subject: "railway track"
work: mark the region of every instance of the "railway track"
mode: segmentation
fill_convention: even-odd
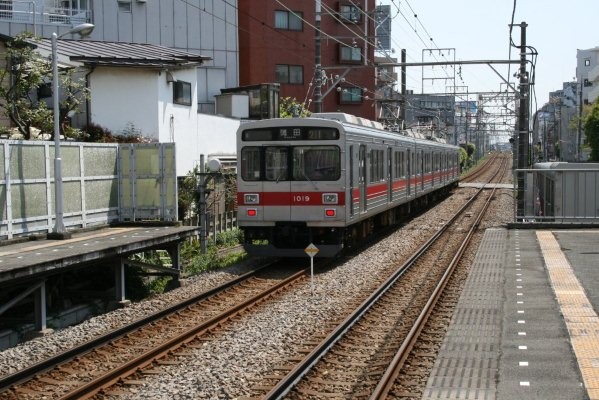
[[[489,174],[492,169],[492,165],[497,162],[499,162],[499,159],[507,157],[507,153],[492,153],[490,157],[486,157],[480,164],[476,166],[465,174],[460,180],[460,182],[465,183],[481,182],[487,181],[491,178],[493,174],[486,176],[485,175]],[[497,179],[498,182],[502,179]]]
[[[218,335],[219,328],[222,335],[227,335],[227,321],[235,320],[239,317],[229,316],[219,320],[215,318],[213,328],[197,335],[184,344],[175,344],[169,351],[166,347],[160,351],[156,350],[156,356],[145,356],[145,361],[139,362],[131,360],[139,358],[131,352],[138,351],[146,340],[144,336],[134,337],[130,335],[119,345],[112,339],[125,336],[124,330],[94,342],[103,342],[109,345],[94,352],[90,352],[91,346],[85,350],[73,350],[64,355],[60,366],[54,366],[59,360],[48,360],[34,372],[29,371],[29,378],[25,375],[5,377],[0,381],[0,398],[39,398],[43,396],[50,398],[83,398],[93,396],[95,392],[118,396],[121,386],[134,386],[150,375],[162,374],[160,365],[165,366],[178,363],[185,363],[185,357],[190,357],[195,349],[203,345],[207,337]],[[265,388],[256,392],[264,394],[273,385],[269,382],[279,379],[290,370],[290,364],[282,365],[264,384]],[[177,319],[191,319],[191,312],[171,309],[160,314],[165,315],[172,314],[166,325],[173,325]],[[329,322],[319,327],[320,336],[324,337],[343,321],[335,321],[333,317]],[[302,342],[298,353],[308,354],[316,343]],[[91,353],[88,365],[80,361],[83,356],[77,356],[83,352]],[[109,363],[116,360],[119,354],[123,355],[123,368]],[[361,304],[361,300],[347,301],[347,307],[356,308]],[[108,374],[102,375],[100,370],[105,367],[114,371],[111,378]],[[237,297],[232,290],[220,294],[225,297]],[[356,293],[353,299],[363,299],[368,295],[363,293]],[[213,298],[201,307],[206,309],[210,303],[221,303]],[[153,339],[164,334],[153,333],[144,335]],[[368,331],[371,323],[362,323],[363,330]],[[416,281],[426,280],[426,276],[411,278]],[[69,366],[64,363],[65,359],[76,363]],[[380,314],[392,315],[391,312],[379,311]],[[329,367],[327,375],[331,374],[334,369]],[[251,291],[247,291],[245,297],[251,297]],[[254,286],[251,282],[240,286]],[[141,354],[147,353],[151,350],[141,350]],[[464,220],[470,220],[472,216],[465,216]],[[203,320],[212,318],[207,314]],[[256,278],[257,282],[267,278]],[[302,283],[302,278],[298,278],[298,284]],[[73,382],[80,379],[83,384]],[[340,309],[339,315],[345,315]],[[396,303],[392,308],[399,308]],[[383,372],[379,366],[378,373]],[[409,310],[403,313],[408,316]],[[238,283],[245,280],[239,278]],[[151,323],[146,319],[145,324]],[[115,387],[114,382],[119,382]],[[191,304],[193,300],[186,302]],[[127,363],[128,369],[124,367]]]
[[[168,358],[200,344],[202,337],[233,318],[307,279],[305,270],[291,272],[278,265],[265,267],[242,276],[220,287],[176,305],[82,345],[11,375],[4,377],[0,380],[0,396],[4,399],[29,399],[50,398],[73,399],[89,398],[119,382],[127,381],[132,376],[140,371],[151,369],[153,365],[170,362]],[[270,268],[277,272],[269,273]]]
[[[275,367],[272,374],[265,377],[264,382],[255,386],[253,395],[246,398],[264,398],[268,399],[287,398],[295,399],[318,398],[365,398],[382,399],[392,393],[394,397],[412,398],[415,393],[413,378],[421,385],[422,381],[420,370],[427,370],[426,365],[414,363],[416,371],[410,371],[397,383],[408,358],[417,347],[416,353],[431,356],[430,349],[426,351],[427,345],[416,347],[425,332],[428,342],[432,342],[431,335],[437,337],[436,341],[442,341],[443,329],[424,328],[442,295],[495,193],[495,188],[487,197],[483,197],[484,190],[480,189],[477,194],[403,264],[345,319],[327,330],[323,329],[321,337],[312,339],[297,350],[302,356]],[[492,176],[503,179],[507,158],[493,160],[488,166],[501,161],[501,166]],[[447,321],[451,316],[446,307],[437,312]],[[445,294],[444,299],[454,299],[456,303],[459,294]],[[420,362],[431,364],[429,360]]]

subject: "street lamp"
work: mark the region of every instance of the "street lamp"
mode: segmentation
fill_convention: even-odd
[[[55,32],[52,35],[52,57],[53,79],[53,98],[54,130],[55,156],[54,165],[55,187],[55,223],[52,232],[47,235],[49,239],[68,239],[71,235],[66,231],[63,220],[63,205],[62,174],[60,144],[59,109],[59,83],[57,53],[57,39],[69,34],[78,34],[82,37],[89,35],[93,30],[95,26],[89,22],[75,26],[70,30],[60,35]]]

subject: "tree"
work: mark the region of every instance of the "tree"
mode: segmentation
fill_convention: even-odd
[[[306,117],[310,116],[310,112],[305,108],[304,104],[300,104],[295,98],[286,97],[281,99],[280,98],[279,109],[279,113],[281,118],[291,118],[295,116],[300,117]]]
[[[468,159],[468,155],[466,151],[463,147],[460,147],[459,150],[459,160],[460,168],[463,169],[467,166],[466,165]]]
[[[7,43],[5,66],[0,72],[0,106],[14,125],[26,139],[30,139],[32,128],[37,128],[53,137],[53,110],[49,109],[45,102],[39,100],[39,94],[50,86],[52,79],[52,64],[51,59],[42,57],[35,49],[35,42],[41,40],[26,32],[16,36],[13,40]],[[80,105],[89,98],[89,90],[86,86],[83,78],[75,78],[72,69],[59,74],[59,83],[65,94],[59,106],[59,117],[61,133],[65,133],[66,123],[71,113],[79,111]]]
[[[599,161],[599,100],[592,105],[592,107],[584,120],[584,130],[587,141],[591,148],[590,161]]]

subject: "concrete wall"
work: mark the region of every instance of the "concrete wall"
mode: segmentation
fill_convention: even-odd
[[[99,67],[94,70],[90,77],[90,87],[92,95],[90,101],[91,121],[107,128],[116,134],[135,133],[131,131],[136,129],[138,134],[158,140],[159,136],[158,114],[159,94],[158,72],[147,70],[128,68],[111,68]]]

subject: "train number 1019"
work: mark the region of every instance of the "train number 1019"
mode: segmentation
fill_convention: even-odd
[[[310,196],[308,195],[293,195],[293,197],[292,198],[294,203],[309,203],[310,201]]]

